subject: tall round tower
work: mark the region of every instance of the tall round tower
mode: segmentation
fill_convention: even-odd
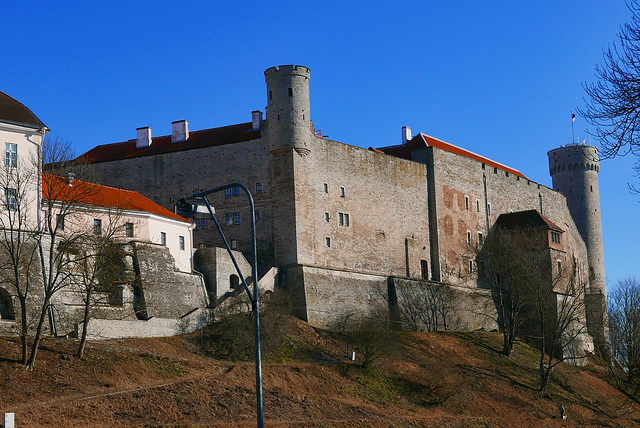
[[[591,146],[576,143],[566,145],[548,152],[550,172],[554,189],[559,191],[566,197],[569,210],[578,229],[586,245],[588,254],[590,293],[606,294],[600,207],[598,182],[599,162],[598,148]]]
[[[295,149],[297,153],[304,156],[309,153],[313,132],[310,116],[309,85],[310,71],[308,67],[292,65],[284,65],[269,68],[264,72],[267,88],[267,126],[270,152],[276,152],[287,149]]]

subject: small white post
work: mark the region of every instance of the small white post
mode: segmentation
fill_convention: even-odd
[[[13,412],[9,413],[5,413],[4,415],[3,426],[5,428],[15,428],[15,416]]]

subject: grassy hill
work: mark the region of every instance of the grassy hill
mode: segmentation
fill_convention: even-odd
[[[381,357],[367,370],[347,358],[352,346],[336,335],[314,329],[298,319],[279,316],[265,322],[263,377],[265,425],[269,427],[542,427],[637,426],[640,422],[640,407],[615,390],[608,382],[609,372],[605,365],[593,358],[585,369],[562,365],[555,370],[549,398],[541,398],[537,392],[537,353],[520,341],[512,357],[500,355],[501,337],[495,333],[404,333],[390,337]],[[208,331],[203,344],[199,334],[170,338],[113,340],[90,343],[85,361],[73,357],[77,344],[74,340],[46,339],[34,371],[26,371],[17,363],[19,348],[16,339],[0,339],[0,413],[15,412],[17,427],[54,426],[58,427],[139,426],[222,427],[255,426],[255,381],[252,357],[240,346],[246,338],[246,330]],[[559,404],[564,405],[569,418],[563,422],[559,417]],[[225,352],[228,359],[219,359]]]

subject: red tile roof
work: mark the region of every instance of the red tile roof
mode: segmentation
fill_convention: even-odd
[[[252,131],[252,122],[190,132],[187,140],[183,142],[171,143],[171,134],[152,138],[152,144],[148,147],[136,148],[136,139],[116,143],[100,145],[90,150],[79,157],[83,162],[96,163],[167,153],[213,146],[217,146],[252,140],[260,137],[260,131]]]
[[[526,178],[522,173],[514,169],[474,153],[438,139],[429,136],[421,133],[403,145],[384,147],[372,150],[381,151],[387,154],[406,159],[411,160],[411,151],[417,149],[427,147],[434,147],[472,159],[521,177]]]
[[[91,205],[108,208],[113,208],[125,210],[142,211],[189,223],[190,221],[155,203],[149,199],[134,191],[124,190],[74,179],[70,187],[67,178],[47,174],[43,174],[42,180],[43,188],[43,198],[49,198],[59,201],[73,202],[78,204]]]
[[[8,123],[25,126],[32,128],[39,129],[46,126],[37,118],[33,112],[21,103],[3,92],[0,92],[0,122]]]

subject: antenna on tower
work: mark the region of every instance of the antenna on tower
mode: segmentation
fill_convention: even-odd
[[[575,144],[574,126],[575,118],[576,117],[574,113],[575,112],[571,112],[571,116],[572,130],[572,143]]]

